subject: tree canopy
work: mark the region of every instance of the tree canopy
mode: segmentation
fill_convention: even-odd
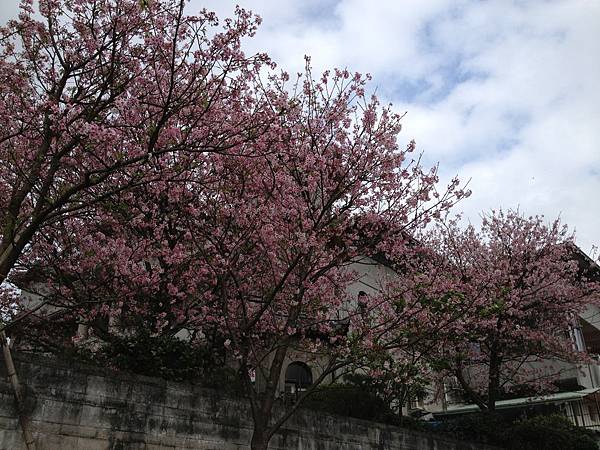
[[[40,0],[34,12],[33,1],[24,1],[18,18],[0,29],[0,268],[0,280],[22,285],[24,278],[51,309],[31,310],[32,304],[3,290],[2,305],[9,326],[34,318],[56,320],[55,312],[92,330],[95,339],[106,342],[140,333],[149,343],[165,336],[165,345],[179,347],[171,338],[185,330],[191,342],[208,345],[234,368],[251,403],[255,426],[251,448],[265,450],[272,435],[325,377],[343,368],[358,367],[381,379],[380,386],[406,385],[430,369],[422,361],[437,348],[436,361],[461,373],[465,367],[489,366],[488,403],[474,390],[478,404],[492,406],[508,372],[523,366],[519,358],[566,355],[568,340],[548,327],[557,318],[572,319],[589,299],[590,287],[568,255],[569,239],[562,228],[514,213],[494,213],[484,221],[480,232],[440,221],[455,203],[471,194],[456,178],[441,186],[437,167],[425,168],[414,144],[398,145],[402,117],[369,93],[368,76],[335,69],[314,77],[308,57],[304,73],[291,77],[262,54],[246,56],[240,40],[253,35],[261,19],[242,9],[220,26],[213,12],[186,15],[182,0]],[[295,351],[321,366],[312,386],[281,414],[274,407],[286,358]],[[357,300],[347,290],[360,278],[352,265],[368,256],[383,262],[395,276],[381,277],[373,291]],[[74,345],[42,327],[39,338],[50,346]],[[478,356],[463,350],[473,343],[479,346]]]
[[[430,243],[436,250],[441,276],[452,290],[460,293],[460,299],[469,312],[447,329],[453,336],[445,346],[439,349],[436,365],[457,378],[468,399],[486,410],[494,408],[501,395],[511,391],[534,393],[555,388],[552,384],[560,374],[560,368],[552,366],[560,361],[587,362],[587,353],[574,347],[573,330],[578,327],[579,318],[588,305],[598,305],[598,267],[574,245],[574,236],[557,220],[547,224],[541,216],[527,217],[515,210],[501,211],[484,214],[479,231],[472,224],[462,230],[454,220],[439,226],[430,236]]]

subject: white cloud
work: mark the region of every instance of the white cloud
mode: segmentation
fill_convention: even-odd
[[[457,171],[464,176],[472,177],[473,198],[463,205],[470,217],[476,216],[476,211],[496,206],[513,207],[518,205],[529,214],[543,213],[552,218],[560,214],[565,222],[576,228],[580,244],[585,251],[598,241],[597,228],[600,217],[600,202],[597,198],[600,188],[600,117],[600,61],[594,55],[600,54],[600,4],[588,2],[544,2],[526,3],[511,7],[505,2],[501,15],[493,2],[477,3],[450,26],[447,22],[441,28],[440,41],[450,42],[451,51],[463,53],[462,65],[468,70],[486,76],[459,84],[447,98],[435,105],[437,115],[452,117],[453,122],[465,121],[459,138],[456,131],[430,125],[423,136],[429,147],[435,147],[437,142],[442,150],[458,158]],[[453,29],[455,40],[449,38]],[[428,120],[424,111],[422,122]],[[443,152],[439,157],[444,164]]]
[[[191,12],[203,6],[217,11],[222,18],[231,15],[236,3],[261,15],[264,21],[256,37],[246,42],[248,51],[266,51],[284,68],[292,72],[303,70],[303,55],[310,54],[316,71],[335,66],[374,74],[373,85],[385,102],[392,101],[399,111],[408,111],[401,140],[405,142],[414,138],[431,163],[439,161],[443,174],[449,176],[457,173],[464,179],[472,178],[473,196],[460,206],[474,223],[480,211],[492,208],[518,206],[528,214],[543,213],[551,219],[561,214],[564,221],[577,230],[580,245],[586,250],[599,243],[600,195],[600,10],[600,2],[593,0],[570,0],[526,1],[382,0],[375,2],[356,0],[277,0],[192,0],[187,9]],[[0,11],[2,18],[17,0],[3,0]]]

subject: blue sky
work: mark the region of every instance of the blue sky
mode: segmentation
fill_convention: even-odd
[[[266,51],[284,69],[292,73],[303,70],[304,54],[311,56],[316,73],[327,68],[342,67],[373,75],[372,85],[384,103],[391,102],[398,111],[407,111],[400,140],[402,145],[414,138],[430,164],[438,162],[445,178],[458,174],[463,179],[471,179],[472,197],[456,207],[476,224],[480,212],[494,208],[518,207],[528,215],[544,214],[549,220],[560,215],[565,223],[576,229],[578,244],[589,253],[600,237],[600,0],[550,0],[546,1],[386,0],[373,1],[347,0],[236,0],[191,0],[187,10],[191,13],[203,7],[216,11],[221,18],[231,15],[236,3],[261,15],[263,23],[257,35],[246,43],[247,52]],[[14,13],[17,0],[1,0],[0,21]]]
[[[456,207],[470,220],[477,224],[480,212],[495,208],[519,208],[528,215],[543,214],[550,220],[560,215],[563,221],[575,229],[578,243],[588,254],[600,240],[600,3],[595,0],[517,1],[383,0],[297,1],[239,1],[240,5],[261,15],[264,24],[246,49],[268,52],[284,69],[294,72],[302,69],[303,55],[309,54],[317,71],[332,67],[342,67],[373,74],[372,86],[385,103],[392,102],[399,112],[407,111],[400,140],[403,144],[414,138],[430,164],[438,162],[443,175],[448,178],[457,174],[463,179],[471,179],[472,197]],[[190,10],[202,4],[224,16],[232,13],[235,2],[216,0],[206,3],[192,0]]]

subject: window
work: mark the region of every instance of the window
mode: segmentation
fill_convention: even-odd
[[[286,370],[285,377],[285,394],[294,396],[299,392],[303,391],[312,384],[313,381],[311,369],[305,363],[297,361],[289,364]]]
[[[366,314],[368,302],[368,298],[366,292],[362,291],[359,291],[358,296],[357,302],[360,313],[360,314],[364,316]]]
[[[573,343],[574,350],[580,352],[585,351],[585,343],[581,326],[579,324],[576,326],[571,326],[569,332],[570,336]]]

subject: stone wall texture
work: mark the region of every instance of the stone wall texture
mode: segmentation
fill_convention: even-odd
[[[36,440],[38,450],[105,450],[214,449],[235,450],[248,449],[252,428],[252,421],[249,407],[245,401],[229,397],[217,391],[200,388],[193,385],[169,382],[161,379],[130,375],[82,365],[75,365],[56,359],[22,354],[15,357],[18,372],[25,389],[27,398],[26,405]],[[322,414],[309,411],[300,411],[290,419],[272,440],[270,448],[277,450],[458,450],[493,449],[482,445],[443,439],[430,435],[366,421]],[[2,361],[0,368],[0,450],[19,450],[24,449],[11,390],[6,378],[6,371]]]

